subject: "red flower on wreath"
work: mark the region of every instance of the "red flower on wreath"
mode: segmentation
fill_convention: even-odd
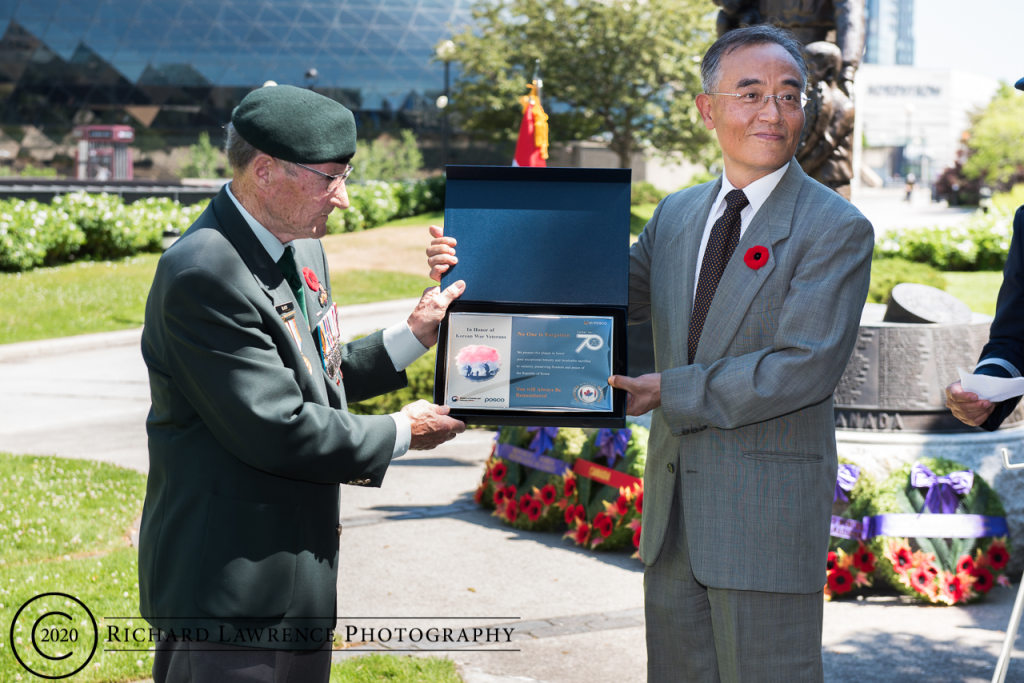
[[[987,593],[994,586],[994,579],[992,574],[987,568],[978,566],[970,573],[975,578],[973,588],[980,593]]]
[[[596,515],[594,519],[594,528],[598,529],[602,537],[606,538],[611,535],[614,525],[613,519],[608,515],[602,512]]]
[[[504,463],[500,462],[494,465],[491,469],[491,478],[496,482],[501,482],[507,474],[507,467]]]
[[[766,265],[769,259],[769,252],[764,246],[756,246],[749,249],[744,256],[744,263],[750,268],[756,270]]]
[[[638,525],[635,530],[633,538],[633,544],[635,548],[639,548],[640,543],[641,531],[641,526]]]
[[[904,574],[913,567],[913,557],[908,547],[901,547],[896,550],[894,555],[893,568],[898,574]]]
[[[506,499],[505,489],[506,488],[502,487],[495,490],[493,496],[493,501],[496,507],[500,507],[504,504]]]
[[[837,568],[828,573],[827,580],[828,587],[836,594],[842,594],[850,591],[853,586],[853,579],[852,575],[847,569]]]
[[[575,507],[575,512],[576,518],[582,521],[586,521],[586,514],[584,506],[581,504],[577,504]]]
[[[576,483],[575,478],[566,478],[564,485],[564,497],[571,497],[575,493],[576,489]]]
[[[960,557],[956,566],[956,573],[964,572],[968,573],[972,573],[975,567],[975,564],[972,558],[968,555],[965,554]]]
[[[517,487],[514,485],[509,485],[504,487],[505,493],[505,497],[508,499],[515,499],[517,492]]]
[[[474,493],[474,500],[476,504],[481,504],[482,498],[485,488],[482,484]]]
[[[837,555],[834,551],[830,551],[827,556],[827,563],[826,567],[828,572],[832,572],[836,568],[838,559]]]
[[[950,602],[950,604],[955,604],[963,600],[966,588],[962,580],[959,576],[948,572],[944,572],[941,578],[941,589],[943,594]]]
[[[615,503],[615,507],[617,514],[621,516],[626,514],[629,509],[629,500],[625,495],[620,495],[617,499]]]
[[[644,492],[640,491],[637,496],[635,500],[635,508],[638,513],[642,514]]]
[[[861,542],[853,556],[853,564],[859,571],[870,574],[875,571],[874,563],[875,559],[874,554],[867,549]]]
[[[533,497],[528,493],[524,493],[519,500],[519,506],[521,510],[525,513],[528,508],[529,508],[533,501]]]
[[[531,503],[523,509],[528,518],[531,522],[535,522],[540,518],[542,511],[542,506],[539,500],[535,499],[532,499]]]
[[[568,506],[565,510],[564,516],[565,522],[568,526],[572,526],[576,519],[575,508],[572,506]]]
[[[987,551],[986,555],[989,565],[996,570],[1000,570],[1005,567],[1009,560],[1009,554],[1004,543],[999,540],[993,540]]]
[[[519,511],[519,507],[514,499],[509,499],[506,504],[505,515],[509,522],[515,522],[518,516]]]
[[[575,533],[575,542],[579,545],[584,545],[589,541],[591,528],[586,522],[580,522],[577,527]]]
[[[933,580],[933,575],[924,567],[919,567],[912,570],[909,575],[910,582],[913,589],[921,593],[926,594],[930,593]]]
[[[544,505],[550,505],[554,503],[557,493],[553,484],[548,484],[540,489],[540,498]]]

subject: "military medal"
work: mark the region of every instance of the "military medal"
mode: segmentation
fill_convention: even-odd
[[[328,295],[326,289],[321,285],[319,292],[319,302],[321,306],[325,306],[328,301]]]
[[[324,369],[330,379],[334,380],[339,387],[343,376],[341,369],[342,360],[341,355],[342,344],[340,342],[340,326],[338,318],[337,304],[332,304],[317,326]]]

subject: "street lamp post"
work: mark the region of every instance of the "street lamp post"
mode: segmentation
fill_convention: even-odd
[[[910,165],[909,152],[912,141],[912,118],[915,108],[913,104],[908,103],[905,108],[906,114],[906,133],[904,151],[904,162],[903,174],[906,178],[910,170]]]
[[[450,62],[454,59],[456,46],[452,40],[445,40],[439,44],[436,50],[437,57],[444,63],[444,94],[438,98],[436,104],[442,111],[442,168],[446,167],[449,160],[449,125],[448,108],[450,92]]]

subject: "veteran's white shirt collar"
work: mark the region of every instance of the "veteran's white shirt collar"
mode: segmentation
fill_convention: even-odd
[[[291,246],[291,241],[283,243],[252,216],[241,204],[233,194],[231,190],[231,183],[228,183],[225,187],[228,196],[234,204],[250,227],[273,261],[277,263],[283,255],[286,247]]]
[[[746,196],[749,203],[741,213],[741,232],[745,229],[778,184],[792,162],[787,162],[784,166],[769,174],[751,183],[742,190]],[[728,180],[727,173],[722,174],[722,187],[713,206],[711,214],[720,217],[724,212],[724,206],[725,196],[731,191],[737,188]]]

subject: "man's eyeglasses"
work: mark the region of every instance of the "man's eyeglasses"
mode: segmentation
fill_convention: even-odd
[[[343,173],[335,175],[330,175],[300,163],[294,162],[288,162],[323,177],[329,179],[328,191],[332,191],[338,188],[339,185],[347,179],[353,170],[353,166],[349,163],[346,169]]]
[[[737,106],[748,111],[758,111],[764,107],[771,98],[775,99],[780,110],[787,113],[793,113],[805,107],[809,99],[805,93],[793,91],[774,95],[762,95],[755,91],[743,93],[734,93],[714,92],[705,94],[727,96],[735,98]]]

